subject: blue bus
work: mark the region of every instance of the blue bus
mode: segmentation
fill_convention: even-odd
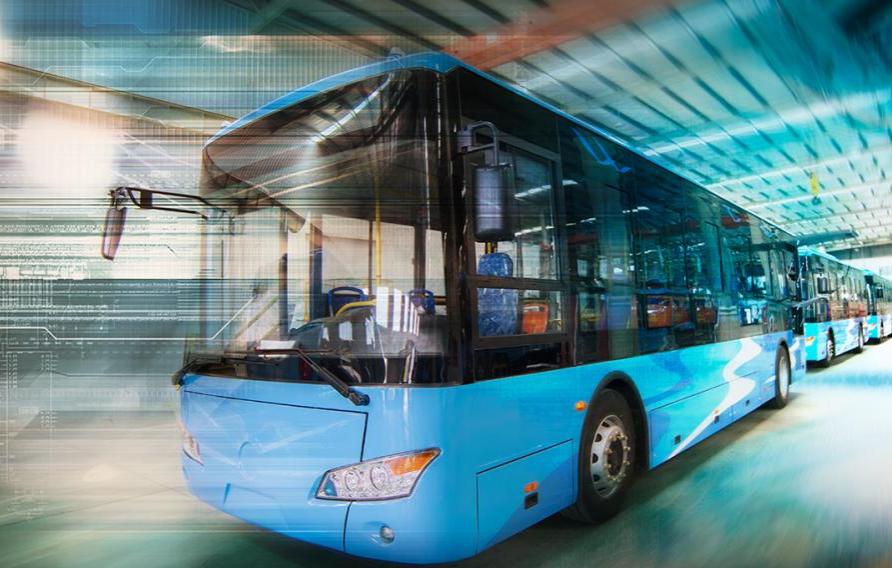
[[[868,307],[866,321],[867,340],[879,342],[892,335],[892,297],[888,296],[892,291],[892,282],[869,270],[865,270],[864,275],[868,298]]]
[[[559,511],[589,524],[613,516],[637,473],[652,469],[763,405],[786,406],[790,384],[806,371],[802,349],[792,333],[791,307],[798,299],[798,260],[792,236],[621,145],[603,133],[444,54],[418,54],[380,62],[330,77],[286,95],[224,128],[204,147],[199,209],[203,220],[203,339],[190,342],[184,368],[175,375],[183,435],[182,471],[191,493],[219,510],[298,539],[362,557],[408,562],[444,562],[469,557]],[[154,209],[151,189],[115,189],[102,254],[114,258],[127,205]]]
[[[807,362],[817,362],[824,367],[829,366],[835,357],[849,351],[860,353],[867,339],[868,287],[862,270],[842,262],[830,254],[808,247],[801,247],[800,251],[801,287],[803,326],[803,337]]]

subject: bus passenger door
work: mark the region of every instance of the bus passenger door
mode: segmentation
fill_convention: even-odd
[[[554,187],[556,156],[543,149],[485,127],[473,134],[470,145],[465,147],[464,167],[467,202],[467,216],[465,241],[466,275],[472,366],[472,373],[477,380],[525,374],[559,368],[568,362],[569,336],[565,320],[568,298],[566,287],[559,277],[559,268],[563,262],[557,240],[558,208]]]

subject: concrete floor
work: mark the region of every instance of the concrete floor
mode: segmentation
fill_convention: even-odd
[[[789,406],[781,412],[761,410],[638,480],[623,514],[599,527],[581,526],[557,515],[466,562],[462,566],[739,566],[892,566],[892,341],[877,346],[869,346],[863,354],[842,356],[830,369],[810,369],[806,381],[795,385]],[[123,413],[65,412],[56,414],[52,425],[41,415],[14,427],[7,438],[9,458],[0,492],[0,566],[265,566],[356,566],[357,559],[310,546],[249,526],[207,507],[185,493],[179,475],[178,434],[171,413]]]

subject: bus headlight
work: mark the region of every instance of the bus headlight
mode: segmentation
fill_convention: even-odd
[[[413,491],[418,479],[428,466],[440,453],[440,449],[432,448],[419,451],[400,454],[370,460],[330,470],[323,477],[315,497],[322,499],[359,501],[390,499],[409,496]]]
[[[187,456],[196,462],[203,465],[203,462],[201,457],[199,444],[196,438],[188,431],[182,423],[180,425],[182,436],[182,449],[186,456]]]

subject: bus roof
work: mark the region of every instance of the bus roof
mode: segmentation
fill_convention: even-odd
[[[862,269],[866,276],[871,276],[875,283],[880,283],[884,285],[892,285],[892,280],[880,274],[869,269]]]
[[[825,252],[809,246],[803,246],[799,248],[799,252],[800,256],[817,256],[840,264],[849,265],[843,261],[829,253]]]
[[[742,206],[735,204],[711,191],[668,165],[656,162],[618,137],[588,122],[571,115],[552,105],[529,95],[521,90],[463,62],[449,54],[438,52],[421,52],[409,55],[388,57],[382,60],[329,76],[299,88],[267,103],[225,126],[206,142],[205,146],[225,135],[261,118],[323,92],[357,81],[399,69],[426,69],[439,73],[447,73],[457,68],[463,68],[486,79],[491,82],[546,109],[555,114],[603,137],[638,155],[642,158],[694,184],[724,202],[732,205],[768,223],[792,238],[793,235]]]
[[[848,270],[853,270],[861,273],[865,275],[870,274],[870,271],[860,268],[842,260],[828,253],[807,246],[799,247],[799,252],[800,256],[817,256],[836,263],[844,267]]]
[[[329,76],[299,88],[267,103],[224,127],[206,142],[211,142],[258,119],[325,91],[350,83],[399,69],[426,69],[441,73],[446,73],[456,68],[464,68],[544,108],[587,129],[594,131],[629,150],[635,151],[624,141],[592,124],[575,117],[508,84],[445,53],[431,52],[424,52],[398,57],[390,57],[380,61]]]

